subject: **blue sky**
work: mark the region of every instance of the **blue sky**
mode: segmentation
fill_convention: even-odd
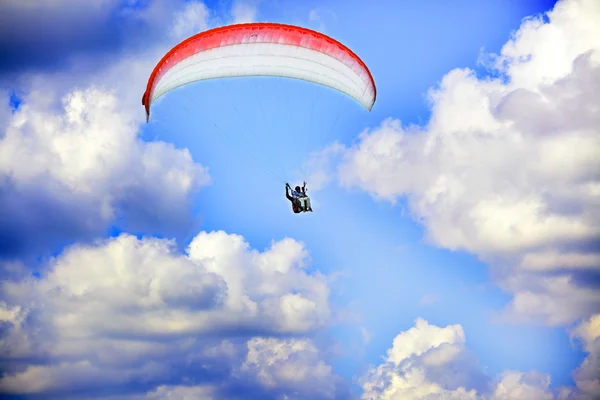
[[[598,111],[567,108],[561,93],[573,93],[569,104],[592,103],[596,94],[585,89],[600,70],[597,58],[570,68],[582,53],[600,54],[600,46],[588,18],[600,11],[592,1],[564,0],[537,25],[523,20],[553,10],[556,1],[472,0],[407,2],[360,1],[160,2],[111,2],[94,12],[58,2],[45,26],[16,34],[1,30],[0,47],[10,55],[0,67],[6,105],[0,114],[1,187],[0,263],[3,267],[2,306],[4,328],[1,345],[5,352],[0,388],[4,394],[50,397],[81,392],[91,398],[113,395],[123,398],[168,398],[165,390],[207,398],[426,398],[409,391],[415,371],[423,371],[422,392],[448,398],[464,388],[479,399],[522,398],[591,399],[596,394],[593,373],[597,355],[598,284],[584,272],[597,273],[597,238],[590,214],[599,207],[597,195],[565,196],[583,179],[597,185],[594,164],[585,163],[585,148],[597,148]],[[167,94],[154,104],[148,125],[139,101],[152,67],[170,46],[201,29],[246,20],[288,23],[320,30],[349,46],[370,66],[379,94],[371,114],[345,95],[317,85],[280,78],[243,78],[194,83]],[[329,177],[326,182],[307,181],[315,213],[294,215],[284,195],[284,181],[294,185],[317,171]],[[203,323],[151,325],[154,296],[135,298],[147,275],[152,282],[164,282],[160,315]],[[67,354],[86,365],[79,380],[66,378],[70,367],[43,370],[57,385],[26,385],[35,365],[58,365]],[[105,371],[100,353],[111,346],[131,356],[115,363],[128,378],[120,379]],[[309,313],[297,308],[295,317],[269,307],[299,294],[315,308]],[[57,52],[25,51],[14,43],[38,40],[45,33]],[[4,7],[24,24],[36,20],[35,14],[10,1]],[[47,33],[63,19],[86,21],[88,29]],[[125,316],[142,320],[132,331],[100,327]],[[481,63],[487,54],[501,54],[512,68],[502,71]],[[260,306],[256,318],[240,310],[239,289]],[[47,330],[60,338],[76,337],[83,344],[69,353],[64,342],[33,334]],[[583,121],[581,126],[556,120],[560,133],[537,132],[551,118],[564,114],[567,121]],[[533,99],[517,97],[525,91],[543,95],[556,112],[547,114]],[[543,154],[563,146],[582,164]],[[273,368],[313,371],[294,380]],[[528,196],[538,196],[544,207],[525,212]],[[36,304],[47,297],[52,313],[45,320]],[[551,266],[542,271],[524,268],[533,258]],[[311,261],[305,270],[296,265],[302,247]],[[72,292],[72,306],[48,287]],[[220,310],[221,301],[227,313],[213,320],[201,313]],[[168,344],[168,358],[151,338],[155,335]],[[99,379],[109,383],[105,394],[90,382]],[[286,271],[264,277],[268,264]],[[309,155],[321,162],[301,171]],[[427,153],[425,142],[437,143],[439,152]],[[149,367],[154,359],[161,359],[165,370]],[[531,64],[520,61],[527,51],[534,53]],[[558,178],[546,170],[575,172]],[[573,283],[582,276],[589,280],[587,288]],[[27,279],[31,270],[40,271],[33,284]],[[321,364],[333,366],[331,372],[318,372]],[[172,33],[179,22],[187,34]],[[98,321],[88,318],[88,309],[98,313]],[[191,345],[198,356],[184,357]],[[456,324],[465,334],[452,337]],[[248,246],[238,248],[238,234]],[[175,248],[162,247],[172,238]],[[131,344],[112,343],[122,337]],[[335,151],[322,152],[336,142]]]

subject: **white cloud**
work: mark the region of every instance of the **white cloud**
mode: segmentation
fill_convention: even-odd
[[[211,400],[216,399],[215,394],[216,390],[210,386],[172,386],[162,385],[155,390],[149,393],[144,397],[148,400]]]
[[[319,355],[319,351],[311,341],[306,339],[281,339],[257,337],[247,341],[245,358],[237,361],[237,365],[233,367],[232,376],[236,376],[239,382],[252,382],[259,387],[250,389],[247,385],[229,387],[226,395],[215,386],[207,385],[173,386],[161,385],[143,398],[158,400],[177,399],[200,399],[237,398],[266,398],[294,400],[299,400],[307,398],[316,399],[332,399],[345,398],[346,394],[340,386],[340,378],[332,373],[332,367],[324,362]]]
[[[420,399],[476,399],[476,390],[469,387],[472,377],[459,375],[473,369],[472,360],[461,356],[465,354],[464,343],[464,333],[460,325],[447,326],[443,328],[432,325],[421,319],[417,319],[415,327],[399,334],[394,340],[393,347],[389,349],[384,363],[376,367],[372,367],[363,378],[362,385],[364,391],[362,399],[399,399],[403,398]],[[448,373],[454,369],[460,372],[448,380]]]
[[[140,100],[150,73],[159,58],[191,29],[205,29],[209,23],[208,11],[202,2],[188,2],[179,10],[173,2],[154,1],[138,11],[135,18],[154,23],[165,34],[150,37],[148,46],[105,57],[109,62],[98,67],[96,60],[83,57],[73,59],[68,68],[53,72],[24,72],[10,82],[23,101],[16,113],[12,114],[6,101],[0,112],[0,187],[0,215],[5,222],[0,230],[2,255],[11,257],[29,252],[42,253],[76,239],[83,240],[104,233],[108,226],[118,220],[128,229],[176,234],[186,230],[195,222],[189,213],[192,197],[198,189],[210,181],[207,169],[193,161],[189,152],[162,142],[143,142],[138,136],[144,113]],[[9,92],[3,92],[8,100]]]
[[[162,188],[172,186],[167,192],[175,198],[190,191],[197,179],[201,183],[206,183],[206,172],[192,163],[191,158],[188,151],[177,151],[165,143],[150,144],[137,141],[135,123],[129,114],[119,112],[119,99],[112,94],[91,88],[84,91],[74,91],[63,99],[64,111],[60,116],[44,110],[44,99],[34,100],[22,106],[11,122],[1,143],[2,162],[0,168],[3,175],[9,176],[17,183],[34,181],[42,177],[52,181],[73,193],[97,194],[107,191],[106,186],[118,186],[115,191],[126,191],[130,181],[143,181],[145,190],[153,191],[150,178]],[[120,182],[108,182],[117,176]],[[111,193],[112,197],[118,197],[118,193]]]
[[[24,372],[13,375],[4,375],[0,381],[0,389],[3,393],[34,394],[58,391],[64,391],[68,388],[67,393],[87,389],[99,389],[126,383],[140,378],[149,379],[156,379],[160,374],[163,367],[150,361],[144,368],[132,372],[119,368],[111,369],[98,367],[87,360],[78,362],[67,362],[50,365],[42,365],[28,366]]]
[[[161,56],[179,41],[218,22],[202,2],[166,2],[161,0],[151,2],[141,7],[126,7],[120,11],[133,20],[140,21],[154,29],[142,48],[132,43],[125,51],[108,54],[100,62],[94,57],[82,55],[70,57],[68,65],[58,70],[31,72],[23,70],[9,82],[23,101],[14,116],[5,102],[0,110],[0,188],[0,217],[7,221],[0,230],[2,256],[12,257],[27,252],[44,252],[57,246],[99,235],[118,219],[125,228],[140,231],[159,230],[168,235],[184,232],[195,223],[189,212],[192,197],[200,187],[209,183],[210,179],[206,168],[194,162],[189,152],[158,141],[146,143],[137,136],[145,115],[140,101],[148,76]],[[249,3],[236,3],[233,13],[250,15],[253,9]],[[62,11],[66,6],[63,2],[46,5]],[[156,120],[155,132],[165,128],[166,122]],[[77,32],[67,34],[73,41]],[[1,94],[9,98],[8,90]],[[105,5],[108,10],[115,2]],[[37,240],[30,232],[37,232]]]
[[[599,289],[591,276],[598,271],[598,240],[600,233],[600,110],[596,105],[600,103],[600,27],[595,21],[600,20],[600,4],[593,0],[563,0],[548,14],[549,22],[545,24],[541,17],[528,19],[493,60],[505,77],[479,79],[468,69],[453,70],[443,78],[439,88],[430,92],[432,114],[428,125],[404,127],[399,120],[385,119],[378,128],[361,132],[359,143],[346,151],[338,172],[341,183],[347,187],[356,186],[379,198],[394,202],[400,196],[407,196],[413,216],[425,225],[429,239],[439,246],[473,252],[491,265],[493,276],[502,288],[514,294],[514,300],[503,316],[514,321],[534,321],[552,325],[568,324],[588,316],[600,306]]]
[[[580,283],[591,287],[582,286],[574,281],[573,275],[541,276],[518,273],[512,273],[510,278],[504,283],[505,287],[514,292],[514,296],[508,307],[497,317],[497,321],[512,322],[521,322],[542,321],[549,325],[557,326],[570,324],[574,321],[587,317],[599,309],[600,305],[600,291],[584,281]],[[580,280],[590,279],[583,275]]]
[[[463,328],[459,325],[454,325],[443,328],[428,324],[424,319],[417,319],[415,327],[396,336],[393,343],[393,347],[388,352],[387,360],[397,364],[414,355],[419,356],[432,348],[437,347],[443,344],[463,344],[465,340]]]
[[[173,27],[171,31],[172,36],[181,40],[205,30],[208,28],[208,23],[209,11],[203,2],[188,2],[182,10],[175,12]]]
[[[231,13],[233,18],[233,23],[237,24],[240,23],[247,23],[252,22],[256,20],[257,11],[257,7],[258,1],[252,3],[245,1],[236,1],[233,5]]]
[[[549,391],[550,379],[549,375],[541,374],[536,372],[524,373],[513,371],[509,371],[504,373],[501,379],[498,383],[491,397],[492,400],[506,400],[525,399],[548,400],[553,400],[555,397],[553,393]]]
[[[116,94],[94,88],[74,90],[62,99],[62,110],[55,112],[50,104],[53,100],[40,93],[32,93],[11,118],[0,141],[0,181],[5,190],[0,199],[4,221],[1,235],[14,241],[13,249],[6,249],[9,254],[17,254],[24,250],[41,251],[60,242],[78,237],[82,239],[102,233],[118,217],[124,216],[131,226],[145,229],[152,220],[155,228],[162,226],[168,229],[189,224],[188,211],[192,193],[210,181],[207,169],[195,163],[188,151],[175,149],[172,145],[160,142],[147,143],[137,139],[137,124],[131,114],[121,108],[122,103]]]
[[[576,399],[592,399],[600,397],[600,314],[595,314],[577,326],[572,333],[572,337],[580,339],[584,345],[584,350],[589,354],[579,367],[575,370],[574,375],[578,391],[574,397]]]
[[[73,246],[57,257],[43,277],[3,282],[1,295],[5,302],[0,305],[0,320],[5,327],[0,340],[0,351],[5,359],[15,361],[6,366],[4,375],[0,380],[0,391],[7,393],[62,393],[80,389],[95,390],[101,386],[119,389],[142,379],[160,394],[167,390],[154,388],[176,380],[196,378],[204,368],[226,384],[233,371],[247,376],[264,390],[285,393],[301,392],[319,398],[333,398],[337,389],[331,367],[322,360],[315,345],[309,339],[261,338],[253,335],[307,334],[323,326],[328,320],[328,288],[324,276],[303,271],[308,257],[302,245],[290,239],[284,239],[262,253],[250,249],[241,237],[220,232],[202,233],[191,242],[187,254],[179,254],[172,241],[123,235],[91,245]],[[29,360],[24,364],[16,363],[16,359]]]
[[[345,393],[340,386],[340,378],[333,374],[331,366],[327,364],[321,359],[319,351],[311,341],[306,339],[281,339],[257,337],[247,340],[245,358],[236,360],[236,364],[232,369],[231,375],[236,377],[238,386],[234,383],[225,393],[215,385],[205,385],[175,386],[161,385],[143,398],[158,400],[177,399],[190,399],[247,398],[251,397],[296,400],[308,398],[315,399],[330,399],[345,398]],[[247,382],[251,382],[259,388],[249,388]]]
[[[534,372],[523,373],[515,371],[506,371],[495,382],[484,374],[482,369],[465,347],[465,337],[461,325],[452,325],[441,328],[428,323],[419,318],[414,327],[396,336],[393,346],[382,364],[371,368],[363,378],[361,384],[364,390],[363,399],[390,399],[433,400],[440,399],[480,400],[555,399],[555,394],[549,389],[550,376]]]
[[[287,390],[296,394],[295,398],[301,399],[315,396],[319,398],[334,398],[336,382],[332,371],[332,367],[320,359],[319,352],[312,342],[308,340],[291,339],[287,340],[255,338],[248,342],[248,351],[246,359],[240,369],[260,382],[266,387],[276,388],[280,390]]]
[[[600,264],[600,253],[587,253],[583,254],[574,252],[569,253],[565,252],[562,253],[552,250],[544,252],[539,252],[525,255],[522,259],[520,267],[524,269],[537,270],[545,270],[549,271],[555,269],[563,268],[588,269],[596,269]]]
[[[552,84],[570,74],[572,67],[572,61],[582,54],[592,49],[597,50],[599,45],[597,17],[600,13],[600,4],[594,0],[563,0],[556,4],[553,11],[548,14],[551,24],[544,24],[540,18],[531,18],[525,21],[513,39],[504,46],[498,64],[504,66],[515,87],[535,90],[539,84]]]
[[[228,292],[227,307],[240,312],[239,318],[249,317],[272,322],[280,332],[300,332],[320,327],[329,317],[329,310],[327,301],[329,290],[324,277],[319,274],[309,275],[303,271],[307,255],[302,245],[291,239],[285,239],[272,245],[268,251],[261,253],[247,251],[248,246],[240,236],[228,235],[223,232],[210,233],[199,233],[189,246],[190,259],[205,264],[208,271],[219,273],[227,282]],[[263,299],[259,304],[252,298]]]

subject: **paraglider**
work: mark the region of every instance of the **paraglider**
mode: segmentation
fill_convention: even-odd
[[[292,204],[292,209],[294,213],[307,212],[307,211],[311,212],[313,211],[311,206],[310,199],[306,193],[306,181],[301,189],[298,185],[292,190],[289,184],[286,182],[286,197]],[[291,195],[290,197],[289,191],[291,191]]]
[[[247,23],[230,25],[208,30],[197,34],[179,43],[165,54],[155,67],[150,76],[142,100],[148,122],[150,116],[151,106],[160,97],[176,88],[198,81],[221,78],[253,76],[271,76],[297,79],[315,83],[334,89],[351,97],[370,112],[376,99],[376,88],[372,75],[364,62],[345,45],[321,33],[297,26],[274,23]],[[312,211],[309,198],[305,195],[297,197],[303,209]],[[286,184],[286,195],[290,186]]]

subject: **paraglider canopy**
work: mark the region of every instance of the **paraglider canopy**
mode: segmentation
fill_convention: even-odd
[[[249,23],[225,26],[201,32],[183,41],[170,50],[159,62],[154,69],[148,81],[147,87],[142,99],[148,122],[151,104],[162,95],[178,87],[195,81],[218,78],[246,76],[279,76],[305,80],[327,86],[349,95],[370,111],[376,99],[376,88],[372,75],[363,61],[345,45],[319,32],[296,26],[273,23]]]

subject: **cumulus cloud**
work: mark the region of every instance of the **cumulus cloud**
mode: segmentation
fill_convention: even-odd
[[[306,339],[283,339],[256,337],[247,342],[244,350],[246,354],[245,358],[239,360],[239,365],[232,367],[232,376],[236,377],[235,381],[222,384],[185,386],[181,385],[175,386],[162,385],[146,395],[145,399],[165,400],[186,398],[195,399],[217,399],[221,398],[236,399],[256,398],[300,400],[308,398],[315,399],[338,399],[349,398],[341,378],[332,373],[332,367],[321,359],[319,351],[311,341]]]
[[[306,339],[282,339],[257,337],[247,341],[245,346],[246,357],[239,360],[239,365],[232,367],[232,376],[236,377],[236,381],[223,384],[185,386],[181,385],[175,386],[162,385],[142,398],[160,400],[188,398],[193,399],[217,399],[221,398],[236,399],[256,398],[300,400],[308,398],[315,399],[339,399],[348,398],[348,393],[340,378],[332,373],[332,367],[321,359],[319,351],[311,341]]]
[[[480,400],[546,399],[553,400],[559,395],[550,389],[550,376],[533,371],[526,373],[515,371],[507,371],[495,380],[486,376],[482,368],[466,348],[464,331],[460,325],[451,325],[444,327],[435,326],[422,319],[417,319],[415,326],[397,335],[382,365],[372,367],[362,379],[361,384],[364,390],[363,399],[391,400],[395,399],[430,400],[441,399]]]
[[[574,372],[574,377],[578,391],[573,393],[567,398],[582,399],[586,400],[600,398],[600,314],[595,314],[578,325],[571,333],[572,338],[580,340],[583,344],[583,348],[588,354],[584,361]]]
[[[177,38],[183,38],[188,37],[207,29],[209,12],[204,3],[195,2],[191,2],[186,4],[184,8],[176,12],[174,16],[174,23],[171,31],[171,35]]]
[[[245,385],[265,394],[266,398],[287,394],[289,398],[336,398],[338,379],[310,339],[280,337],[287,335],[306,335],[324,326],[329,319],[328,302],[329,291],[326,276],[306,273],[307,254],[302,244],[290,239],[282,239],[263,252],[250,249],[242,237],[221,232],[202,233],[196,236],[184,254],[179,253],[172,241],[152,238],[139,239],[126,234],[91,245],[74,245],[57,257],[39,278],[28,276],[18,280],[4,281],[1,286],[0,320],[3,326],[0,342],[3,375],[0,381],[0,391],[4,393],[61,395],[87,392],[135,390],[152,393],[153,398],[169,398],[169,394],[190,391],[210,396],[212,390],[235,392]]]
[[[83,239],[102,234],[109,225],[119,217],[126,217],[131,227],[141,229],[162,227],[167,229],[184,226],[189,223],[188,211],[192,193],[199,187],[210,182],[207,169],[195,163],[188,151],[175,149],[172,145],[160,142],[146,143],[137,139],[137,125],[130,113],[121,109],[119,99],[115,94],[94,88],[74,90],[62,99],[63,109],[56,114],[43,93],[33,93],[11,118],[0,142],[0,212],[3,222],[0,232],[2,243],[1,253],[6,256],[42,251],[74,238]]]
[[[553,400],[556,396],[549,390],[550,380],[550,376],[536,372],[524,373],[513,371],[508,371],[503,374],[495,389],[491,397],[492,400],[532,399],[547,400]]]
[[[71,58],[72,62],[58,70],[27,71],[26,62],[20,62],[18,76],[5,82],[11,87],[2,93],[4,100],[0,109],[0,214],[5,222],[0,229],[0,257],[16,257],[26,252],[40,254],[77,239],[84,240],[104,233],[109,225],[116,223],[128,230],[160,232],[169,235],[187,232],[196,223],[190,214],[192,197],[200,187],[210,183],[208,169],[194,162],[188,150],[175,149],[172,145],[160,142],[146,143],[138,137],[144,114],[140,101],[148,76],[161,56],[172,46],[185,38],[217,23],[203,2],[195,1],[185,3],[157,0],[142,4],[107,1],[83,5],[64,0],[57,2],[44,2],[38,6],[49,9],[39,30],[50,29],[46,25],[64,26],[64,35],[55,37],[70,51],[75,51],[69,38],[85,41],[85,32],[78,32],[76,23],[69,25],[64,19],[74,19],[91,27],[102,24],[102,13],[109,14],[116,8],[122,16],[150,26],[153,33],[145,36],[144,46],[126,43],[120,53],[113,47],[113,54],[100,63],[82,56]],[[40,17],[39,9],[21,2],[9,2],[2,5],[20,18],[20,26],[38,26],[21,22]],[[235,3],[232,13],[236,19],[243,14],[253,18],[256,11],[250,3]],[[10,109],[9,99],[15,93],[19,96],[20,104],[15,113]],[[34,30],[28,33],[34,42],[46,34]],[[119,20],[119,29],[129,29],[123,21]],[[20,46],[33,53],[36,49]]]
[[[438,88],[430,92],[432,114],[428,126],[404,126],[397,119],[385,119],[378,128],[362,132],[358,144],[346,150],[338,171],[341,183],[348,187],[358,187],[378,198],[394,202],[401,196],[407,196],[413,216],[425,225],[430,241],[448,249],[463,249],[474,253],[491,265],[493,277],[502,288],[514,294],[514,299],[502,316],[503,320],[540,322],[551,325],[569,324],[587,316],[600,307],[598,260],[600,243],[600,108],[600,28],[596,22],[600,17],[600,5],[595,0],[567,0],[558,2],[553,10],[547,13],[547,23],[541,16],[527,19],[498,56],[489,57],[499,78],[478,78],[472,70],[456,69],[446,74]]]
[[[169,386],[163,385],[143,397],[148,400],[174,400],[179,399],[210,400],[217,399],[214,397],[216,390],[210,386]]]
[[[263,386],[272,388],[282,394],[293,393],[293,398],[299,399],[312,398],[331,399],[336,398],[336,386],[338,378],[332,373],[332,367],[320,359],[319,351],[311,341],[300,339],[291,339],[287,340],[256,338],[248,341],[248,351],[246,359],[240,370],[260,382]]]
[[[190,214],[192,197],[198,189],[210,182],[208,169],[194,162],[189,152],[161,142],[145,142],[138,137],[144,114],[140,101],[148,77],[157,61],[170,47],[191,34],[208,27],[211,22],[208,10],[202,2],[187,2],[180,7],[174,2],[155,1],[141,6],[131,4],[119,10],[131,13],[149,23],[164,19],[163,23],[154,23],[156,36],[149,36],[144,47],[128,46],[126,51],[116,57],[106,57],[109,62],[99,67],[81,58],[59,71],[27,72],[23,64],[18,77],[10,81],[12,89],[1,92],[5,100],[0,109],[0,212],[3,222],[0,232],[0,257],[16,257],[26,253],[39,255],[76,240],[85,240],[103,234],[110,225],[117,224],[122,228],[139,232],[158,231],[168,235],[188,232],[195,222]],[[33,8],[17,2],[8,2],[5,7],[12,7],[20,13],[33,13]],[[59,14],[68,4],[64,1],[42,3]],[[117,7],[110,0],[99,4],[73,7],[74,14],[82,7]],[[16,111],[10,109],[9,100],[15,91],[21,100]],[[51,23],[60,24],[61,20],[52,22],[53,12],[44,17]]]

